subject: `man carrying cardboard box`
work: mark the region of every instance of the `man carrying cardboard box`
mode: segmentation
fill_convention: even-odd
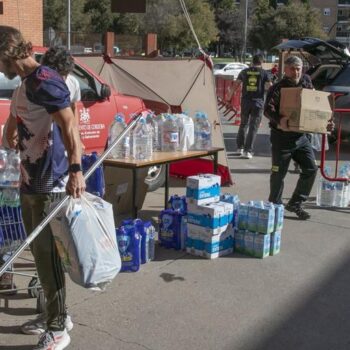
[[[310,214],[302,208],[302,203],[306,201],[312,189],[317,173],[317,168],[315,156],[307,133],[303,133],[290,130],[288,124],[288,118],[280,113],[281,91],[282,88],[290,88],[301,87],[305,89],[313,89],[313,85],[309,76],[302,73],[303,63],[299,57],[295,56],[290,56],[284,62],[285,66],[284,77],[270,88],[265,102],[264,113],[266,117],[270,120],[271,136],[272,164],[270,180],[270,190],[269,201],[278,204],[282,204],[282,196],[284,184],[284,179],[288,170],[289,164],[292,158],[300,166],[301,172],[294,192],[285,209],[296,214],[300,220],[306,220],[310,218]],[[332,128],[332,121],[328,128]]]

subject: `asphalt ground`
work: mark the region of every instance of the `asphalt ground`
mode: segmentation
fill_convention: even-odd
[[[306,205],[312,216],[309,221],[298,221],[293,214],[286,214],[282,238],[281,251],[279,255],[261,260],[236,253],[212,261],[189,255],[183,252],[156,247],[156,260],[143,266],[138,273],[120,273],[106,291],[101,293],[91,292],[76,285],[67,277],[67,304],[74,323],[71,333],[72,341],[68,349],[91,350],[95,349],[140,350],[196,350],[350,350],[349,320],[350,316],[350,208],[336,209],[319,208],[315,204],[316,184]],[[239,159],[234,153],[237,127],[224,124],[223,129],[229,163],[235,185],[222,191],[238,194],[243,201],[254,199],[266,200],[269,190],[270,157],[268,129],[264,122],[257,137],[254,158],[250,160]],[[38,337],[21,334],[19,325],[35,316],[36,299],[28,298],[27,290],[23,290],[13,297],[0,297],[0,349],[31,350]],[[140,218],[156,218],[162,209],[164,188],[148,194]],[[288,173],[284,194],[286,202],[291,195],[298,178],[298,174]],[[172,179],[170,193],[185,194],[185,180]],[[16,267],[34,273],[33,264],[17,260]],[[31,278],[16,276],[15,280],[18,287],[26,288]],[[346,143],[342,152],[342,158],[349,161],[350,149]],[[335,159],[332,147],[328,153],[329,159]],[[328,164],[335,165],[333,160]]]

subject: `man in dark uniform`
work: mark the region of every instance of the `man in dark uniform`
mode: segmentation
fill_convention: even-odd
[[[272,165],[270,181],[270,190],[269,201],[278,204],[282,204],[282,196],[284,185],[284,181],[291,159],[300,165],[301,171],[297,185],[291,198],[285,208],[287,210],[293,212],[302,220],[306,220],[310,218],[310,214],[302,208],[302,202],[306,201],[312,189],[318,169],[315,157],[308,134],[289,131],[288,126],[288,118],[279,113],[280,105],[281,88],[298,87],[313,89],[313,85],[309,76],[302,73],[303,62],[298,56],[289,56],[285,62],[285,73],[283,79],[272,86],[268,92],[265,104],[264,113],[266,117],[270,120],[271,135],[270,139],[272,152]],[[329,124],[329,128],[333,127]]]
[[[241,121],[237,137],[237,145],[238,151],[243,158],[250,159],[252,158],[253,147],[255,139],[263,115],[265,84],[267,83],[271,84],[271,78],[267,71],[262,68],[263,58],[260,54],[253,57],[253,63],[252,67],[245,69],[239,73],[237,80],[242,82],[241,116]],[[246,138],[246,134],[248,126],[250,127]]]

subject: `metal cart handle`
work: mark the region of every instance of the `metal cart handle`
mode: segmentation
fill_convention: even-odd
[[[0,278],[3,274],[12,263],[24,250],[40,233],[44,228],[66,203],[70,196],[67,195],[58,203],[48,215],[31,233],[23,242],[10,258],[0,267]],[[143,115],[141,113],[132,117],[132,120],[122,132],[102,154],[99,158],[88,170],[84,175],[84,179],[87,180],[90,176],[102,162],[106,159],[110,152],[124,137],[135,125]]]

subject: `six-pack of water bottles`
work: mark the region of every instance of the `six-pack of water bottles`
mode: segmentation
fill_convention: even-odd
[[[177,114],[162,114],[156,115],[151,111],[145,111],[137,124],[130,134],[126,135],[110,152],[110,158],[123,159],[148,160],[152,158],[153,152],[162,151],[167,152],[197,150],[206,150],[211,148],[212,132],[210,122],[207,115],[203,112],[196,112],[192,118],[185,113]],[[119,136],[126,126],[125,117],[121,114],[117,114],[111,126],[109,132],[109,138],[108,143],[109,145]]]
[[[174,195],[170,199],[169,204],[170,208],[162,211],[159,216],[159,241],[160,245],[166,248],[172,248],[176,250],[184,250],[187,238],[187,205],[185,196]]]
[[[262,201],[250,201],[247,203],[240,203],[238,209],[237,228],[235,234],[235,251],[260,258],[276,255],[280,252],[281,242],[281,234],[283,226],[284,214],[284,206]]]
[[[340,167],[339,172],[339,177],[342,178],[348,179],[349,181],[329,181],[324,178],[320,175],[318,180],[317,187],[317,197],[316,202],[318,206],[327,207],[348,207],[350,203],[350,183],[349,185],[350,177],[350,163],[345,163]],[[325,167],[325,174],[329,177],[333,177],[332,171],[330,167]]]
[[[155,235],[156,233],[155,228],[150,221],[143,221],[140,219],[128,219],[123,221],[119,227],[116,230],[117,241],[122,263],[121,272],[137,272],[140,268],[141,264],[145,264],[154,259],[155,243]]]

